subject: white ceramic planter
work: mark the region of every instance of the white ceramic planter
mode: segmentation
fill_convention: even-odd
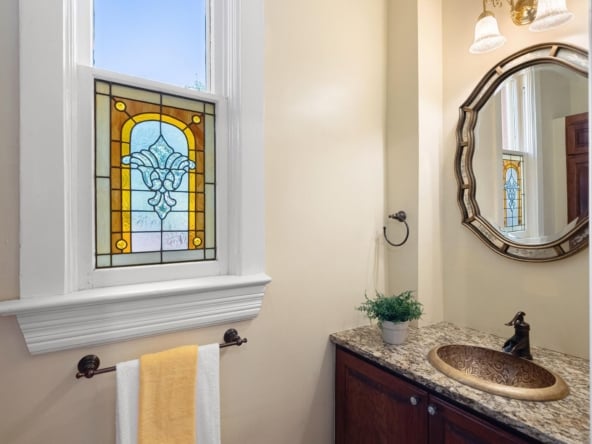
[[[403,343],[407,340],[409,321],[396,323],[388,321],[383,321],[381,326],[383,340],[385,343],[398,345]]]

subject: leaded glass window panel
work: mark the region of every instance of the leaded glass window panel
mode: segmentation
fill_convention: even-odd
[[[504,227],[505,231],[521,231],[525,229],[524,214],[524,189],[523,166],[523,156],[515,154],[503,154],[503,186],[504,190],[503,194],[504,198],[503,206],[504,210]]]
[[[95,80],[95,122],[96,268],[211,260],[216,260],[215,196],[216,192],[215,157],[215,104],[100,80]]]

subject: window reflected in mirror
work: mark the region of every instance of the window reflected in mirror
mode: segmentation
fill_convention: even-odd
[[[507,232],[520,232],[526,229],[525,225],[524,208],[523,203],[525,199],[523,184],[523,157],[519,154],[509,154],[503,153],[503,229]]]
[[[570,189],[567,179],[573,175],[568,164],[572,164],[575,171],[585,169],[583,154],[577,154],[579,161],[568,162],[568,151],[573,149],[568,146],[566,121],[571,116],[587,112],[587,79],[564,68],[546,64],[523,68],[502,82],[480,111],[475,133],[478,148],[475,152],[474,165],[478,182],[477,197],[483,216],[502,233],[509,238],[527,243],[547,242],[561,236],[572,221],[582,214],[575,211],[570,218],[568,212],[570,193],[579,193],[579,188],[588,185],[582,173],[577,190]]]

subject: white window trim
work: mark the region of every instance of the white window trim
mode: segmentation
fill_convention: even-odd
[[[77,54],[86,49],[76,48],[76,8],[85,3],[75,0],[20,0],[20,219],[20,300],[0,302],[0,315],[16,315],[30,352],[34,354],[117,341],[148,335],[251,319],[257,316],[262,302],[264,290],[270,279],[264,272],[263,93],[263,0],[225,0],[227,23],[221,37],[228,39],[229,54],[225,58],[229,121],[233,123],[228,132],[229,148],[227,239],[229,249],[227,272],[217,276],[203,277],[187,276],[181,279],[90,288],[92,284],[82,279],[77,264],[80,233],[88,232],[88,227],[80,227],[78,215],[84,201],[78,193],[75,148],[77,121],[76,92],[72,85],[76,75]]]

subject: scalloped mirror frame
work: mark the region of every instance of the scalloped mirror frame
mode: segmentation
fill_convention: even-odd
[[[491,249],[502,256],[519,261],[532,262],[547,262],[566,258],[588,247],[588,215],[579,220],[569,231],[554,241],[540,244],[524,244],[509,239],[502,234],[481,214],[476,198],[476,181],[473,168],[473,158],[475,151],[475,130],[479,112],[501,83],[511,75],[527,67],[542,64],[554,64],[563,66],[588,78],[588,51],[565,43],[544,43],[528,47],[504,59],[489,70],[474,89],[468,98],[461,106],[456,136],[457,140],[457,148],[455,158],[455,173],[458,184],[458,192],[457,197],[462,216],[462,223],[474,233]]]

